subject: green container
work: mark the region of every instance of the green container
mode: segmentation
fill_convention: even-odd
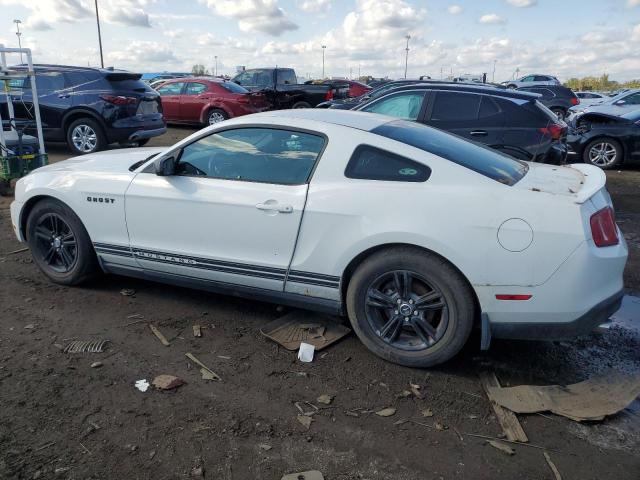
[[[0,179],[8,181],[13,179],[20,178],[35,169],[48,164],[48,154],[27,154],[25,155],[13,155],[0,157]]]

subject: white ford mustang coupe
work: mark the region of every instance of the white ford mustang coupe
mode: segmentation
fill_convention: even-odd
[[[54,282],[74,286],[101,271],[205,289],[348,316],[357,335],[370,350],[387,360],[410,366],[430,366],[448,360],[463,347],[474,325],[481,328],[483,349],[492,338],[529,339],[561,339],[588,332],[619,308],[627,246],[615,223],[603,171],[588,165],[557,167],[519,161],[427,126],[374,114],[336,110],[309,109],[277,111],[246,116],[203,129],[169,148],[122,149],[79,157],[38,169],[18,182],[10,213],[17,238],[30,246],[35,263]]]

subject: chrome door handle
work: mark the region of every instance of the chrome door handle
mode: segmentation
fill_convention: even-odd
[[[263,211],[269,211],[283,213],[292,213],[294,208],[290,205],[282,205],[275,203],[271,203],[265,202],[267,203],[260,203],[256,205],[256,208]]]
[[[475,136],[487,136],[488,134],[488,132],[483,130],[472,130],[474,131],[470,131],[470,135]]]

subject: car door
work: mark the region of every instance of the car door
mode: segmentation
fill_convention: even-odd
[[[201,121],[201,115],[203,107],[205,106],[211,94],[208,90],[208,84],[202,82],[190,81],[186,83],[184,92],[180,97],[179,118],[183,121],[191,123],[197,123]]]
[[[616,110],[619,110],[622,114],[640,109],[640,92],[634,92],[636,93],[631,93],[617,101],[613,104],[617,107]]]
[[[157,89],[158,94],[160,95],[163,109],[163,114],[166,121],[181,121],[180,112],[180,97],[184,88],[185,82],[171,82],[163,85]]]
[[[153,173],[142,173],[136,176],[126,194],[126,215],[132,251],[141,267],[152,273],[169,276],[178,276],[202,282],[221,282],[227,284],[282,291],[286,272],[292,257],[305,204],[310,175],[324,147],[325,138],[321,135],[284,128],[251,128],[233,127],[206,134],[173,153],[177,161],[175,175],[159,176]]]
[[[432,93],[432,98],[423,123],[455,134],[473,140],[489,145],[500,145],[503,141],[503,129],[505,122],[505,116],[498,104],[491,96],[476,93],[452,91],[438,91]]]
[[[422,115],[426,106],[426,100],[428,92],[425,90],[407,90],[399,92],[393,93],[376,99],[357,109],[363,111],[381,114],[408,120],[418,120]]]

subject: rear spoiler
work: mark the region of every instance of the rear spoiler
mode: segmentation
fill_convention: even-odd
[[[135,80],[139,80],[142,78],[142,74],[129,72],[114,72],[112,73],[107,73],[105,76],[106,79],[110,81],[116,81]]]
[[[582,187],[575,195],[575,202],[579,204],[584,203],[599,191],[606,186],[606,176],[603,170],[592,165],[580,164],[571,164],[567,167],[573,168],[581,172],[583,176]]]

